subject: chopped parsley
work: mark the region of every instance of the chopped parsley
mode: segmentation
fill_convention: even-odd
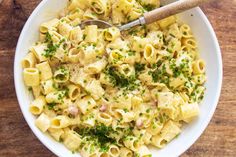
[[[166,68],[164,63],[160,68],[158,68],[153,71],[149,71],[150,76],[151,75],[154,82],[159,82],[167,84],[169,83],[169,77],[166,71]]]
[[[47,45],[47,49],[44,50],[46,51],[42,54],[47,58],[52,58],[55,54],[58,47],[59,49],[59,46],[57,45],[52,44],[54,43],[50,43]]]
[[[151,109],[150,108],[146,110],[146,113],[150,113]]]
[[[47,106],[49,110],[53,110],[55,108],[53,107],[57,105],[57,104],[53,102],[54,103],[48,103]]]
[[[129,56],[134,56],[135,55],[135,51],[131,51],[131,50],[127,52]]]
[[[44,56],[47,58],[52,58],[55,54],[57,50],[60,46],[63,42],[64,43],[63,45],[64,50],[67,46],[64,42],[65,42],[65,41],[64,37],[63,39],[58,42],[60,43],[54,44],[52,39],[52,35],[51,35],[47,32],[45,37],[45,41],[43,42],[47,43],[47,47],[44,51],[46,52],[43,53],[43,57]]]
[[[28,87],[28,91],[32,91],[32,87]]]
[[[136,74],[140,73],[141,71],[145,70],[145,64],[138,63],[134,63],[136,64],[134,65]]]
[[[149,4],[145,5],[143,5],[143,7],[146,11],[150,11],[156,8],[154,7],[156,6]]]
[[[177,66],[175,62],[175,59],[172,59],[170,62],[170,67],[173,72],[173,75],[175,78],[181,75],[181,74],[185,74],[183,75],[188,76],[189,74],[189,70],[188,72],[189,68],[189,60],[185,59],[181,61],[183,62],[181,64]]]
[[[47,43],[52,41],[52,39],[51,35],[47,32],[45,35],[45,42],[47,42]]]
[[[87,35],[85,34],[84,33],[82,38],[84,41]]]
[[[115,132],[112,128],[112,127],[105,126],[104,124],[100,124],[92,128],[76,128],[75,131],[83,137],[87,137],[91,140],[99,142],[97,143],[100,149],[100,152],[107,152],[109,149],[109,145],[111,144],[115,144],[116,141],[115,138],[113,138],[109,137],[110,134]]]
[[[110,79],[114,86],[117,86],[121,88],[125,88],[130,90],[134,90],[137,85],[135,82],[136,79],[135,76],[131,76],[127,77],[122,74],[121,74],[113,67],[107,67],[105,71],[105,75],[106,73],[110,78]]]
[[[138,31],[137,29],[132,29],[128,31],[128,34],[131,35],[137,35]]]
[[[128,109],[126,108],[124,109],[123,109],[126,114],[128,111]]]

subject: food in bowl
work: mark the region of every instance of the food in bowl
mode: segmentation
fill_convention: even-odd
[[[178,20],[175,15],[146,26],[140,26],[121,33],[116,26],[104,29],[99,28],[94,24],[81,29],[79,24],[88,19],[100,19],[105,20],[115,25],[119,25],[135,19],[150,9],[159,7],[159,1],[130,1],[126,0],[106,1],[92,0],[87,3],[80,3],[76,0],[68,1],[68,7],[56,18],[41,24],[39,41],[30,48],[28,53],[22,61],[24,83],[31,89],[35,99],[30,104],[29,111],[37,117],[35,124],[42,132],[47,132],[56,140],[63,143],[67,148],[74,152],[80,152],[82,156],[151,156],[147,146],[152,145],[158,148],[162,148],[180,134],[183,123],[190,123],[199,113],[198,103],[203,99],[205,87],[203,85],[206,80],[205,71],[205,62],[199,58],[196,42],[189,26]]]

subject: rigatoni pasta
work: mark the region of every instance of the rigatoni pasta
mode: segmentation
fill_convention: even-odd
[[[40,83],[40,77],[39,70],[36,68],[25,68],[23,72],[24,80],[25,84],[28,86],[38,86]]]
[[[199,56],[197,43],[188,25],[178,21],[175,15],[146,26],[137,26],[121,33],[117,26],[140,17],[143,13],[160,6],[160,0],[70,0],[67,7],[61,12],[60,17],[42,23],[39,29],[40,33],[39,41],[30,48],[28,53],[22,61],[23,77],[26,86],[32,91],[34,99],[29,105],[29,111],[36,116],[35,125],[43,132],[47,132],[57,141],[62,143],[73,152],[78,152],[84,157],[132,157],[136,156],[145,157],[152,156],[148,146],[154,146],[158,148],[162,148],[178,136],[181,132],[182,124],[192,122],[200,113],[199,104],[204,96],[206,77],[206,64]],[[103,29],[95,25],[80,27],[80,23],[88,19],[99,19],[106,20],[115,26]]]

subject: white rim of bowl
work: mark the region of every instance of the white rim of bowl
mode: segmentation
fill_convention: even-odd
[[[196,8],[203,20],[209,28],[210,33],[213,35],[214,44],[216,45],[217,51],[216,53],[219,64],[220,69],[219,70],[218,77],[219,82],[217,82],[217,89],[216,98],[213,104],[212,103],[213,106],[206,119],[202,125],[199,132],[195,134],[191,141],[187,141],[187,145],[185,142],[185,146],[181,149],[177,149],[177,153],[176,151],[177,156],[181,155],[183,153],[192,146],[201,135],[208,125],[211,120],[217,106],[219,99],[221,91],[223,75],[222,62],[221,52],[219,44],[215,33],[210,22],[208,20],[206,16],[203,12],[199,7],[196,7]],[[20,98],[20,89],[16,74],[17,65],[17,57],[19,53],[16,53],[19,51],[19,47],[18,43],[21,43],[23,36],[28,28],[29,28],[32,18],[42,7],[46,4],[47,0],[42,0],[39,4],[34,10],[30,16],[29,17],[25,24],[18,40],[16,49],[15,53],[14,66],[14,81],[16,92],[18,102],[24,117],[24,118],[33,132],[36,137],[52,152],[57,155],[60,156],[61,154],[45,141],[43,139],[44,137],[37,133],[36,132],[36,127],[33,125],[31,125],[28,119],[25,115],[26,115],[23,109],[20,104],[24,104]]]

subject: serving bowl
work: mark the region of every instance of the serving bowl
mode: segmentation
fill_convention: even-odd
[[[222,60],[219,45],[215,34],[212,27],[207,18],[201,10],[200,8],[195,8],[178,15],[181,21],[189,24],[197,41],[201,58],[206,61],[206,74],[207,78],[205,95],[203,100],[200,105],[200,115],[192,123],[185,125],[181,134],[164,148],[159,150],[151,147],[153,157],[174,157],[178,156],[188,149],[199,137],[207,126],[211,119],[216,108],[220,94],[222,81]],[[29,111],[29,105],[33,98],[32,94],[28,90],[28,89],[24,84],[22,73],[21,61],[28,52],[29,47],[38,40],[39,30],[40,24],[53,18],[56,17],[60,10],[66,6],[68,0],[43,0],[33,12],[27,21],[23,29],[19,38],[15,54],[14,69],[14,76],[16,92],[20,107],[25,119],[33,132],[46,147],[58,156],[75,157],[80,157],[79,153],[74,154],[63,145],[55,141],[48,135],[41,132],[34,124],[35,118]],[[177,0],[165,0],[165,3],[169,3]]]

